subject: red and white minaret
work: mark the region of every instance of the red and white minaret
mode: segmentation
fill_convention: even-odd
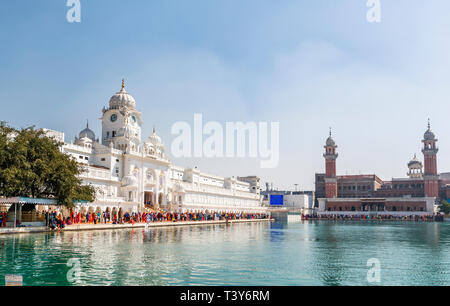
[[[437,171],[437,155],[438,149],[436,145],[437,139],[436,140],[435,135],[431,130],[430,125],[430,121],[428,121],[428,129],[424,134],[424,138],[422,141],[424,145],[422,151],[424,155],[424,192],[426,197],[438,197],[439,193],[439,189],[438,184],[439,179]]]
[[[323,155],[325,159],[325,170],[326,168],[325,177],[325,192],[326,198],[336,198],[338,194],[337,193],[337,188],[336,165],[336,160],[338,156],[336,152],[337,145],[332,137],[331,132],[331,127],[329,136],[326,141],[325,149],[325,153]]]

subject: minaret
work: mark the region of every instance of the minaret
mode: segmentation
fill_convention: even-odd
[[[439,193],[438,183],[437,162],[436,156],[438,151],[436,144],[437,140],[434,133],[431,131],[430,122],[428,119],[428,129],[424,134],[424,138],[422,141],[424,145],[422,151],[424,155],[424,192],[426,197],[438,197]]]
[[[337,198],[337,188],[336,165],[336,160],[338,156],[336,152],[337,145],[336,145],[331,133],[331,127],[330,130],[329,137],[326,139],[325,152],[323,155],[325,159],[325,166],[326,170],[325,177],[325,190],[326,198]]]

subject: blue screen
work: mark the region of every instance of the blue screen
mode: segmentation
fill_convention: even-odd
[[[270,195],[270,205],[283,205],[283,195]]]

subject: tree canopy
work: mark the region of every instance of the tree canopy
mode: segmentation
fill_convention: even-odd
[[[76,201],[87,201],[91,202],[95,200],[95,188],[90,185],[83,185],[79,175],[84,171],[82,165],[60,150],[62,144],[53,138],[47,137],[45,131],[32,127],[18,130],[1,123],[0,128],[0,196],[9,197],[55,198],[59,204],[72,207]]]
[[[445,200],[443,200],[440,205],[439,207],[440,211],[447,215],[450,214],[450,204]]]

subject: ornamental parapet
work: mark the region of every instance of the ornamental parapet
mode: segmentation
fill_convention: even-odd
[[[434,155],[438,153],[439,149],[437,146],[436,148],[432,149],[422,149],[422,153],[425,155]]]
[[[328,154],[324,153],[323,156],[324,158],[328,160],[332,160],[337,159],[338,155],[337,153],[335,154]]]

